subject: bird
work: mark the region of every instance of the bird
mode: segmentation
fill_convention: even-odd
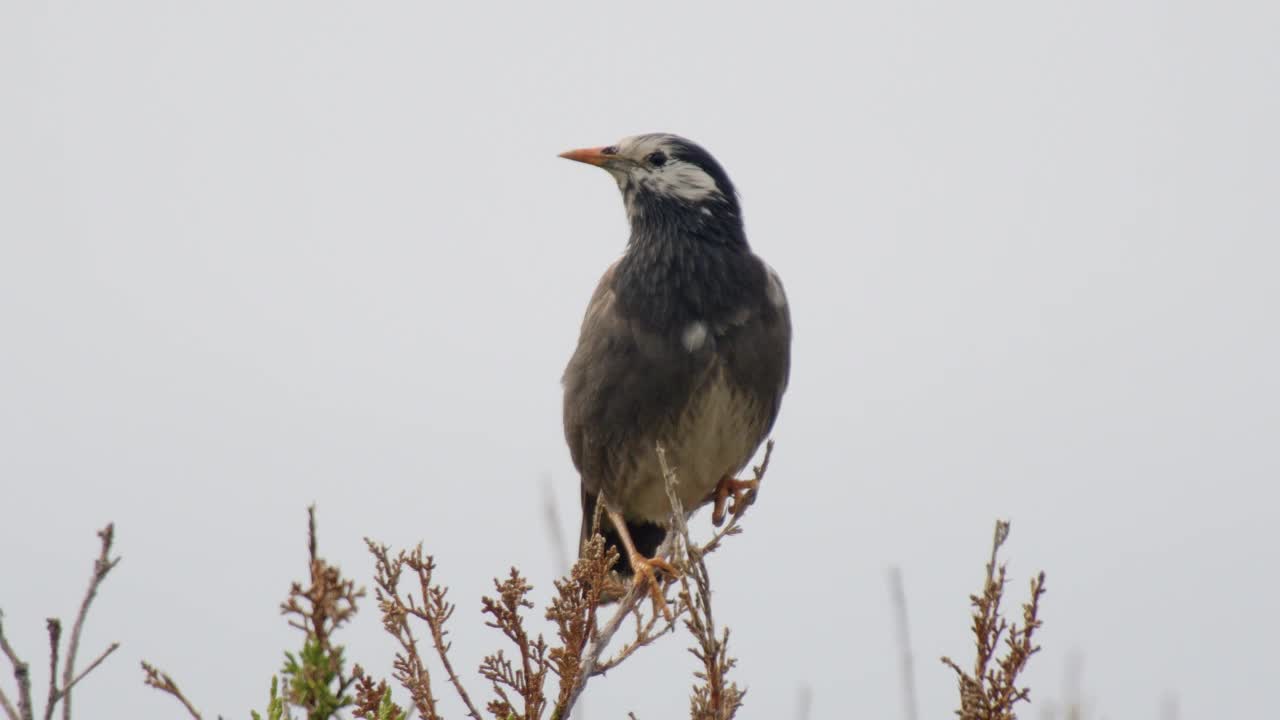
[[[579,555],[596,531],[597,505],[604,511],[598,530],[620,557],[613,574],[619,583],[646,583],[655,605],[669,615],[659,582],[679,576],[677,570],[655,553],[670,530],[672,510],[656,448],[663,446],[668,465],[678,473],[677,494],[687,514],[713,503],[713,523],[722,524],[729,498],[736,508],[759,481],[736,479],[774,427],[790,377],[792,328],[788,299],[778,274],[752,251],[745,233],[739,195],[720,163],[697,143],[667,132],[629,136],[612,145],[569,150],[559,156],[605,169],[618,184],[631,230],[623,255],[606,269],[588,303],[575,347],[562,376],[564,434],[579,477],[582,514]]]

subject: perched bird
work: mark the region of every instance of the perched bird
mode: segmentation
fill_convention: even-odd
[[[602,168],[616,179],[630,223],[630,236],[624,255],[605,271],[588,305],[576,348],[563,375],[565,436],[581,481],[582,524],[580,546],[591,537],[598,502],[608,519],[599,529],[608,544],[620,549],[619,578],[649,583],[656,604],[662,597],[657,574],[676,575],[672,566],[654,555],[668,530],[671,508],[655,447],[661,443],[678,475],[680,502],[688,512],[714,501],[713,522],[721,525],[728,496],[738,504],[755,483],[736,479],[773,427],[789,377],[791,328],[787,299],[777,274],[752,252],[745,235],[738,195],[721,165],[699,145],[670,133],[627,137],[615,145],[567,151],[560,156]]]

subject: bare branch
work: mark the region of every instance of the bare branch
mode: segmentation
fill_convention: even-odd
[[[72,688],[86,676],[101,664],[103,661],[120,647],[120,642],[114,642],[107,648],[92,662],[73,679],[68,685],[60,690],[58,696],[59,700],[63,698],[67,693]]]
[[[59,694],[57,683],[57,671],[61,630],[61,622],[55,618],[47,618],[46,623],[50,647],[50,667],[49,688],[46,708],[44,716],[45,720],[51,720]]]
[[[120,561],[120,557],[109,558],[114,535],[114,524],[110,523],[98,533],[101,542],[100,556],[95,560],[93,573],[87,590],[83,599],[71,633],[63,674],[63,689],[60,694],[63,705],[63,720],[71,720],[71,687],[76,679],[75,664],[82,629],[90,606],[100,585],[107,575]],[[102,657],[111,654],[109,650]]]
[[[20,720],[20,718],[17,710],[5,694],[1,688],[0,691],[0,708],[3,708],[9,720]]]
[[[175,697],[182,703],[194,720],[202,720],[202,716],[185,696],[171,677],[145,661],[141,661],[141,666],[145,674],[145,684]]]
[[[607,659],[599,661],[592,674],[604,674],[618,665],[632,655],[638,650],[651,644],[658,639],[676,630],[676,616],[655,632],[661,613],[650,614],[646,620],[642,609],[638,605],[632,614],[636,621],[636,633],[634,638],[614,655]]]
[[[410,613],[416,606],[411,598],[407,604],[399,594],[398,585],[405,563],[406,554],[402,552],[396,559],[391,559],[389,548],[365,537],[366,545],[375,559],[375,596],[382,614],[384,628],[400,644],[403,652],[397,652],[393,666],[393,676],[410,694],[415,708],[424,720],[439,720],[434,694],[430,682],[430,674],[417,649],[417,643],[407,619]],[[431,556],[425,556],[424,567],[434,568],[434,562]]]
[[[9,643],[3,631],[3,614],[0,612],[0,648],[11,663],[18,688],[18,706],[16,714],[16,720],[33,720],[33,709],[31,697],[29,665],[20,659]],[[13,715],[13,709],[6,697],[5,702],[6,712]]]
[[[0,707],[4,710],[8,720],[21,720],[17,709],[14,707],[2,688],[0,688]]]
[[[445,643],[446,630],[445,623],[453,614],[456,607],[445,599],[449,589],[437,584],[432,585],[432,573],[435,567],[433,559],[428,557],[424,560],[420,544],[413,554],[406,557],[402,552],[400,558],[403,563],[418,574],[422,604],[420,608],[411,608],[410,612],[426,622],[429,628],[434,646],[451,683],[467,710],[469,716],[477,720],[482,720],[482,716],[476,708],[449,660],[448,653],[452,643]],[[409,605],[413,605],[411,597]]]

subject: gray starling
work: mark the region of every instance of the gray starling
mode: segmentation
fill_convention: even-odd
[[[752,252],[745,235],[737,193],[721,165],[700,146],[672,134],[650,134],[626,138],[613,146],[566,151],[562,157],[601,167],[613,176],[621,191],[632,231],[624,255],[605,271],[588,305],[576,348],[563,375],[565,436],[581,480],[581,544],[590,538],[598,502],[609,520],[598,529],[622,557],[617,570],[622,579],[636,575],[660,599],[657,573],[675,575],[669,564],[653,556],[668,531],[671,509],[654,447],[661,443],[678,475],[680,502],[688,512],[714,502],[713,522],[722,523],[728,496],[738,504],[755,483],[735,479],[765,440],[776,419],[789,376],[791,327],[786,295],[777,274]]]

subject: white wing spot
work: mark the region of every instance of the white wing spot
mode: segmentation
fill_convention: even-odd
[[[703,322],[695,321],[687,326],[682,334],[682,343],[688,352],[695,352],[702,347],[705,342],[707,334],[707,327]]]

